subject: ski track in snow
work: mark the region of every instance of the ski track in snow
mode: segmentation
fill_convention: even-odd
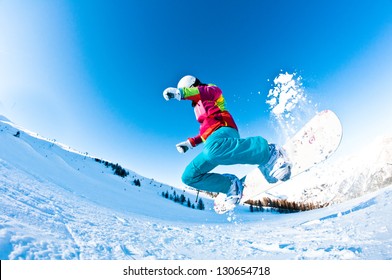
[[[212,202],[205,198],[207,210],[203,211],[188,208],[161,197],[161,191],[171,187],[151,185],[144,180],[140,188],[129,184],[133,179],[123,179],[113,175],[111,170],[80,154],[75,154],[23,133],[20,138],[14,137],[15,127],[0,122],[0,259],[122,259],[137,260],[160,259],[361,259],[392,259],[392,186],[322,209],[290,214],[264,213],[250,213],[247,207],[238,207],[232,215],[216,215],[212,209]]]

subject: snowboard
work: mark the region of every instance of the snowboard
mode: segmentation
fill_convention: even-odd
[[[342,138],[343,132],[341,122],[334,112],[330,110],[325,110],[318,113],[309,121],[291,138],[282,146],[286,152],[288,157],[292,163],[291,176],[290,180],[302,173],[307,171],[313,167],[329,158],[335,152],[339,146]],[[242,204],[255,197],[284,183],[282,180],[272,184],[267,182],[259,168],[256,168],[241,179],[244,186],[243,196],[240,202]],[[221,214],[225,213],[234,209],[236,205],[226,201],[226,194],[220,193],[214,200],[214,209],[216,213]]]

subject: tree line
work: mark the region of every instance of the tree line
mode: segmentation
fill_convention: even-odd
[[[186,198],[184,194],[179,195],[175,190],[170,195],[168,191],[164,192],[162,192],[162,197],[169,199],[176,203],[186,206],[190,208],[195,209],[195,208],[199,210],[205,210],[205,206],[203,201],[201,198],[197,200],[197,204],[195,207],[195,204],[191,202],[189,198]]]
[[[107,167],[111,167],[114,172],[114,174],[119,176],[123,178],[129,175],[129,172],[127,171],[117,163],[115,164],[112,163],[107,161],[96,158],[95,157],[95,161],[103,164]]]
[[[249,206],[251,212],[270,212],[287,213],[291,213],[295,212],[306,211],[321,208],[327,206],[326,204],[310,203],[290,201],[286,199],[274,199],[267,197],[265,197],[260,200],[249,200],[245,202],[250,205]]]

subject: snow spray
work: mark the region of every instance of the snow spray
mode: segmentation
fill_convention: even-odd
[[[269,106],[269,108],[273,122],[277,123],[276,127],[278,134],[284,137],[283,141],[284,141],[291,137],[318,111],[317,104],[313,104],[306,94],[304,88],[302,81],[302,77],[297,75],[296,73],[291,74],[287,73],[280,73],[274,80],[272,84],[273,88],[269,90],[266,102]]]

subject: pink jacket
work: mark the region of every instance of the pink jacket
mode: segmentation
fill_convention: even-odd
[[[185,88],[180,88],[183,100],[191,100],[193,105],[197,121],[200,123],[200,130],[197,136],[189,138],[189,140],[193,147],[207,140],[208,137],[215,131],[221,127],[231,127],[238,130],[237,126],[233,118],[226,108],[226,104],[220,88],[214,85],[210,84],[208,85],[201,85],[197,87]]]

